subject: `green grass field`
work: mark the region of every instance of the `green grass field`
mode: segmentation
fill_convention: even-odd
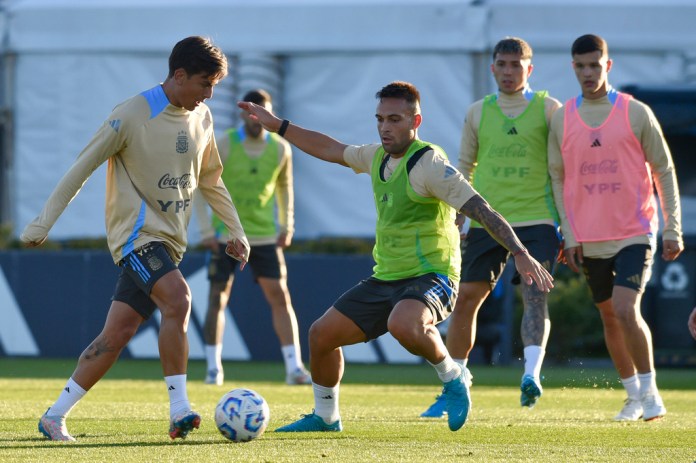
[[[433,370],[429,366],[347,365],[340,399],[344,431],[340,433],[275,434],[272,430],[311,411],[313,401],[310,387],[290,387],[283,384],[283,366],[275,363],[226,363],[226,384],[222,387],[202,385],[203,362],[190,362],[188,396],[204,419],[202,426],[185,440],[171,441],[168,436],[168,400],[158,361],[120,361],[71,413],[67,424],[77,443],[50,442],[37,433],[37,419],[54,400],[74,367],[74,360],[0,359],[0,461],[5,462],[175,462],[449,462],[696,462],[696,373],[692,370],[658,370],[658,381],[669,413],[663,420],[652,422],[615,423],[611,420],[621,406],[624,395],[612,369],[545,367],[544,396],[533,410],[519,407],[520,368],[474,366],[473,409],[466,426],[456,433],[449,431],[445,420],[426,420],[418,417],[440,390]],[[272,409],[269,429],[260,439],[242,444],[229,443],[218,433],[213,420],[213,408],[224,391],[244,386],[261,392]]]

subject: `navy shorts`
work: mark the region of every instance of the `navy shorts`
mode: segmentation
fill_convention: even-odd
[[[112,300],[128,304],[145,319],[149,319],[157,306],[155,302],[149,296],[155,283],[166,274],[178,268],[162,242],[149,242],[125,256],[118,264],[122,269],[121,273],[118,279]]]
[[[274,279],[279,279],[286,276],[286,265],[283,252],[281,248],[274,244],[269,245],[263,245],[251,246],[251,250],[248,263],[251,268],[255,281],[260,277]],[[229,280],[230,276],[234,274],[240,262],[225,253],[226,244],[220,243],[218,253],[210,253],[208,268],[208,278],[210,281],[225,282]]]
[[[495,286],[511,254],[508,250],[499,243],[483,228],[471,228],[462,243],[462,263],[461,282],[488,282],[492,288]],[[537,260],[548,272],[553,272],[560,247],[560,237],[555,226],[543,224],[513,228],[514,232],[533,258]],[[515,272],[513,279],[513,284],[519,284],[520,280],[519,274]]]
[[[335,308],[354,322],[365,334],[368,340],[377,338],[387,332],[387,321],[395,305],[400,301],[406,299],[415,299],[421,301],[428,307],[437,323],[443,321],[450,315],[457,296],[457,285],[445,275],[430,273],[417,277],[392,281],[385,281],[371,277],[362,281],[339,297],[334,304]]]
[[[639,294],[643,292],[650,277],[653,260],[653,249],[648,245],[637,244],[625,247],[609,259],[583,257],[583,270],[595,303],[600,303],[609,300],[612,296],[613,286],[621,286],[636,290]]]

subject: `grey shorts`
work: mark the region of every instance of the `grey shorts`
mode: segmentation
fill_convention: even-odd
[[[625,247],[619,251],[616,255],[606,259],[583,257],[583,270],[595,303],[600,303],[611,299],[614,286],[621,286],[636,290],[639,294],[643,292],[650,277],[653,260],[653,251],[649,245],[638,244]]]
[[[251,246],[251,250],[248,264],[251,268],[255,281],[260,277],[274,279],[279,279],[283,276],[286,276],[286,265],[283,252],[281,248],[274,244],[269,245],[263,245]],[[239,262],[225,253],[226,244],[220,243],[218,253],[210,253],[208,265],[208,278],[210,281],[225,282],[233,275],[238,267]]]
[[[155,283],[166,274],[178,268],[162,242],[150,242],[136,249],[123,258],[118,264],[122,270],[116,285],[112,300],[128,304],[146,320],[150,318],[156,307],[156,303],[149,296]]]
[[[428,307],[437,323],[446,319],[452,311],[457,295],[457,285],[445,275],[431,273],[417,277],[392,281],[379,280],[371,277],[362,281],[342,295],[334,304],[335,308],[354,322],[365,334],[368,340],[377,338],[387,332],[387,321],[395,305],[400,301],[406,299],[415,299],[421,301]]]

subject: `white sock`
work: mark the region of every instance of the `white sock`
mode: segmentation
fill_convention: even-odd
[[[523,349],[524,353],[524,375],[531,375],[536,381],[540,381],[540,373],[545,353],[545,350],[540,346],[528,346]]]
[[[285,362],[286,373],[291,373],[298,369],[302,368],[303,366],[300,354],[299,355],[300,349],[296,345],[292,344],[290,345],[286,345],[281,347],[282,354]]]
[[[325,387],[312,382],[314,395],[315,407],[314,413],[323,419],[326,424],[331,424],[340,419],[339,408],[339,385],[332,387]]]
[[[437,364],[433,364],[429,362],[435,369],[437,373],[440,380],[444,383],[448,382],[458,377],[462,373],[462,369],[448,354],[443,361]]]
[[[460,367],[464,369],[467,368],[468,360],[468,358],[461,359],[455,358],[453,358],[453,361],[459,365]]]
[[[628,398],[634,400],[639,400],[641,395],[640,392],[640,382],[637,375],[632,376],[627,378],[622,378],[621,381],[627,393]]]
[[[652,371],[648,373],[638,373],[637,377],[640,384],[640,395],[641,397],[648,393],[657,395],[658,393],[656,382],[656,372]]]
[[[70,411],[87,392],[70,377],[55,403],[50,408],[50,416],[67,416]]]
[[[186,374],[176,375],[164,377],[166,383],[169,396],[170,406],[170,417],[173,418],[180,413],[191,409],[190,403],[187,396],[186,384],[187,376]]]
[[[222,351],[222,343],[219,344],[211,345],[205,345],[205,354],[207,362],[207,371],[215,370],[223,372],[221,355]]]

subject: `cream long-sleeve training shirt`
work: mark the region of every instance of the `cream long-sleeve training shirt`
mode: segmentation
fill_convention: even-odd
[[[106,224],[107,240],[113,260],[117,263],[130,252],[148,242],[161,241],[166,245],[176,263],[181,260],[187,244],[187,227],[191,216],[193,192],[198,188],[230,231],[230,239],[239,239],[248,245],[234,205],[220,178],[222,167],[214,137],[212,116],[208,107],[202,104],[193,111],[170,105],[162,87],[158,85],[118,105],[55,188],[38,217],[28,224],[21,236],[23,242],[39,242],[47,236],[49,231],[95,169],[108,160],[106,187]]]

